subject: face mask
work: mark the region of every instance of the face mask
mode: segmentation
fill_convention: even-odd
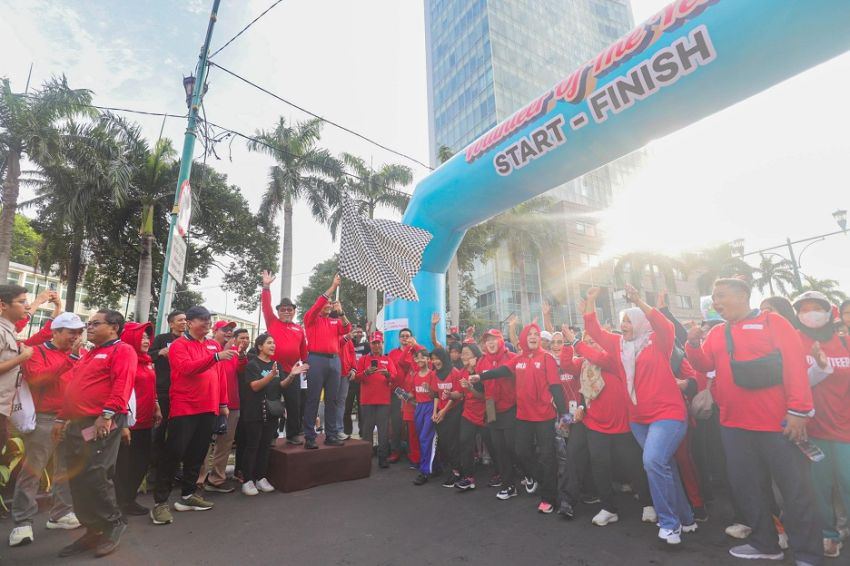
[[[799,314],[798,317],[801,323],[807,327],[813,329],[817,329],[823,327],[829,322],[830,316],[829,312],[819,311],[811,311]]]

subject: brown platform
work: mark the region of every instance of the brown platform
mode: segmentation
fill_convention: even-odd
[[[313,450],[306,450],[303,445],[297,446],[287,444],[285,438],[277,439],[270,454],[267,477],[273,486],[279,491],[288,492],[302,490],[330,483],[365,478],[371,475],[372,447],[364,440],[348,439],[343,447],[324,446],[324,435],[317,437],[319,449]]]

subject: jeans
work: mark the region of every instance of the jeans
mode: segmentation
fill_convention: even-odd
[[[335,425],[338,434],[342,434],[344,429],[344,417],[347,398],[349,389],[351,382],[347,376],[341,376],[338,389],[337,390],[334,410],[335,414]]]
[[[377,451],[379,462],[384,462],[387,458],[389,454],[389,439],[388,435],[389,421],[389,414],[390,405],[360,405],[359,421],[361,438],[371,446],[373,443],[373,436],[375,427],[377,427],[378,439],[378,449]]]
[[[809,439],[815,444],[826,454],[825,460],[812,464],[812,471],[819,512],[824,529],[823,534],[824,538],[838,539],[836,508],[834,494],[838,494],[844,505],[844,509],[850,509],[850,443],[818,439]]]
[[[796,559],[815,565],[820,564],[823,558],[822,525],[816,509],[815,496],[812,483],[810,462],[795,445],[787,440],[781,432],[767,432],[721,427],[721,435],[726,454],[727,472],[732,493],[736,506],[743,515],[745,524],[753,528],[748,542],[762,552],[780,553],[777,534],[771,512],[772,498],[765,496],[771,491],[769,482],[771,478],[778,486],[784,502],[783,523]]]
[[[340,378],[340,360],[338,356],[330,358],[312,353],[308,355],[309,369],[307,373],[307,398],[303,418],[304,435],[307,440],[315,440],[317,435],[315,424],[322,392],[324,389],[324,404],[325,408],[323,421],[325,430],[326,439],[334,438],[338,435],[337,422],[335,417],[336,399]]]
[[[687,431],[687,422],[664,419],[647,424],[631,423],[631,428],[636,439],[643,449],[643,464],[646,471],[650,490],[661,528],[675,531],[683,525],[690,525],[694,523],[693,512],[686,498],[675,461],[674,456]]]
[[[540,497],[542,501],[553,505],[557,504],[555,448],[555,420],[537,421],[525,421],[517,418],[515,437],[515,452],[526,475],[538,475],[533,471],[538,470],[540,483]],[[535,445],[537,449],[538,456],[535,458]]]
[[[64,457],[61,443],[56,451],[51,439],[51,433],[56,415],[45,413],[36,413],[36,429],[24,435],[24,458],[20,466],[20,472],[16,481],[11,510],[12,517],[16,524],[31,524],[33,518],[38,512],[38,504],[36,498],[42,474],[53,455],[53,469],[51,473],[53,502],[50,514],[50,520],[58,520],[72,511],[72,503]]]
[[[601,501],[601,508],[612,513],[618,513],[618,509],[614,498],[612,470],[617,469],[625,471],[628,480],[639,497],[642,506],[652,505],[647,478],[642,465],[641,449],[632,433],[621,433],[609,434],[587,429],[588,446],[590,453],[592,474],[598,495]]]
[[[116,464],[116,470],[114,479],[117,504],[122,508],[134,502],[141,484],[149,467],[153,429],[143,429],[141,430],[131,430],[131,439],[129,447],[122,443],[119,449]]]

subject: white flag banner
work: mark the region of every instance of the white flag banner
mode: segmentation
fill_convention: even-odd
[[[391,220],[365,218],[360,214],[356,205],[347,195],[343,195],[342,231],[339,264],[340,274],[346,278],[361,284],[409,301],[418,301],[418,296],[411,280],[418,272],[421,266],[423,252],[433,236],[429,232]]]

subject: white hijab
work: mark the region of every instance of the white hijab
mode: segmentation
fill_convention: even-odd
[[[621,311],[620,316],[621,323],[625,317],[628,317],[633,327],[633,338],[628,341],[621,337],[621,359],[626,375],[629,395],[633,404],[637,403],[634,383],[635,379],[635,373],[636,359],[648,343],[652,328],[644,312],[640,308],[632,307]]]

